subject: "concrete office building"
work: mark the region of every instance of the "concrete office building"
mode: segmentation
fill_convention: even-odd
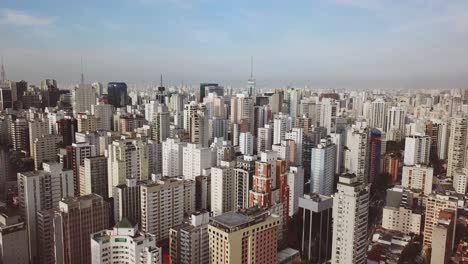
[[[302,218],[301,249],[302,257],[313,263],[324,263],[331,259],[332,239],[332,220],[333,198],[319,194],[311,193],[299,198],[299,214]]]

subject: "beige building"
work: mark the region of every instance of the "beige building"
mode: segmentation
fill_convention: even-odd
[[[404,166],[402,174],[402,186],[409,189],[422,191],[425,195],[429,195],[432,191],[433,175],[433,168],[422,165],[417,165],[413,166]]]
[[[451,124],[449,141],[448,150],[448,154],[447,177],[453,177],[456,171],[463,168],[465,164],[466,144],[467,134],[468,122],[466,118],[453,118]]]
[[[243,213],[239,212],[230,212],[211,218],[208,228],[209,238],[209,263],[229,263],[233,264],[250,263],[277,263],[277,243],[278,227],[281,222],[280,216],[268,212],[257,209],[252,209]]]
[[[55,135],[47,134],[49,135],[44,135],[35,139],[32,148],[33,149],[32,154],[33,159],[34,157],[35,166],[35,170],[39,170],[42,169],[42,164],[44,161],[48,161],[52,162],[57,160],[57,151],[59,147],[59,143],[63,141],[62,135]]]
[[[385,206],[383,210],[382,223],[382,227],[389,230],[393,230],[401,232],[405,234],[409,234],[412,233],[418,235],[421,231],[421,222],[422,216],[418,213],[414,213],[410,208],[402,207],[397,208],[393,207],[389,207]]]

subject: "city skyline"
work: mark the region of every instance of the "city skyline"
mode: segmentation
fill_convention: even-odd
[[[86,81],[123,81],[136,84],[158,83],[159,74],[163,73],[167,85],[194,84],[206,81],[214,81],[235,87],[245,86],[250,74],[250,56],[255,58],[254,76],[257,80],[257,87],[307,86],[314,88],[386,89],[391,88],[464,88],[468,78],[465,73],[468,68],[468,54],[464,49],[468,44],[468,3],[458,0],[448,2],[435,0],[423,1],[347,0],[296,1],[292,3],[257,1],[216,2],[211,0],[128,0],[72,3],[52,0],[38,2],[6,0],[0,4],[0,34],[7,36],[0,45],[0,54],[6,67],[7,78],[37,83],[46,78],[55,78],[62,86],[80,82],[82,57]]]

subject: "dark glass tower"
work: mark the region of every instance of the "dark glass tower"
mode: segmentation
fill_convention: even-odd
[[[127,87],[126,83],[122,82],[111,82],[109,83],[108,84],[108,103],[112,105],[117,108],[123,107],[127,105],[129,103],[129,99],[127,91]]]

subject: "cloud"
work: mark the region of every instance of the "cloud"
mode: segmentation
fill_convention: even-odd
[[[54,23],[57,17],[48,17],[38,16],[32,15],[20,10],[10,9],[0,9],[0,24],[9,24],[27,26],[45,26],[50,25]]]

